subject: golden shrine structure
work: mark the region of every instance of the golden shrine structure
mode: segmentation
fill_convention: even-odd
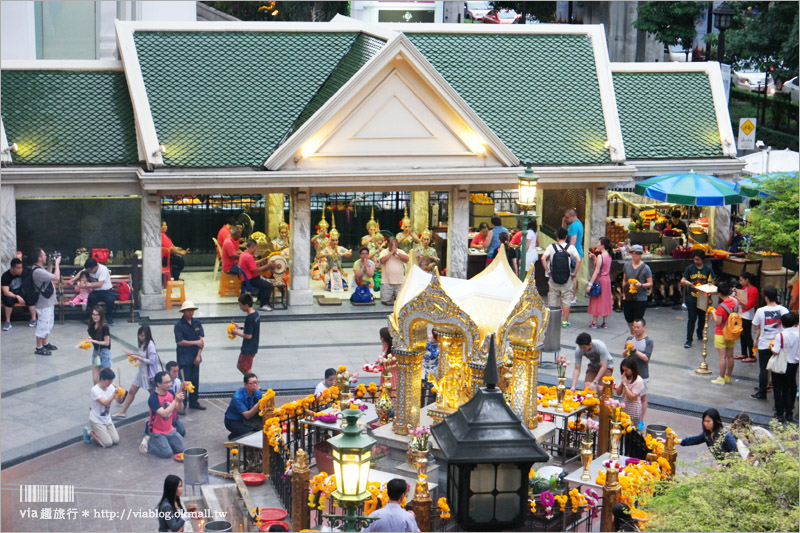
[[[441,420],[467,402],[483,383],[491,335],[495,333],[500,378],[500,386],[510,407],[531,430],[537,426],[536,398],[537,370],[543,337],[549,318],[549,311],[536,289],[532,272],[522,281],[512,272],[501,246],[497,257],[484,271],[468,280],[439,276],[438,269],[431,275],[415,265],[410,266],[388,321],[393,341],[392,352],[397,360],[395,415],[392,429],[395,434],[406,435],[409,427],[419,426],[420,414],[418,406],[421,394],[422,364],[430,325],[437,334],[440,345],[438,377],[429,377],[436,387],[436,405],[427,412],[434,420]]]

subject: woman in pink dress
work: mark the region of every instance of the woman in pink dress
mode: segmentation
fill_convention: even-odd
[[[606,318],[612,314],[612,300],[610,274],[612,263],[612,258],[610,254],[612,246],[608,238],[602,236],[597,247],[598,251],[594,261],[594,267],[592,275],[587,285],[586,290],[588,296],[593,283],[599,282],[601,287],[601,291],[599,295],[589,297],[589,303],[588,310],[589,314],[593,316],[589,328],[598,328],[597,322],[598,318],[602,316],[603,320],[600,327],[607,328]]]

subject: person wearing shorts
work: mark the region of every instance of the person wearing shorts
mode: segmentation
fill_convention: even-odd
[[[719,377],[711,381],[712,384],[723,385],[730,384],[732,379],[732,371],[734,366],[733,349],[736,344],[738,339],[730,340],[726,340],[724,336],[724,329],[731,314],[735,312],[739,313],[740,309],[738,301],[732,295],[732,287],[728,284],[724,282],[718,285],[717,289],[717,293],[719,300],[718,306],[711,312],[711,316],[714,320],[716,324],[714,341],[714,345],[717,349],[719,357],[719,369],[720,373]]]
[[[635,335],[633,327],[634,320],[643,319],[647,306],[648,295],[647,290],[653,286],[653,276],[650,267],[642,261],[643,249],[642,245],[634,245],[630,248],[632,260],[625,263],[623,267],[622,295],[624,316],[629,328],[630,335]],[[635,279],[635,285],[629,282]]]
[[[247,314],[243,327],[233,322],[235,329],[231,332],[237,336],[242,337],[243,340],[239,357],[237,364],[237,369],[244,375],[248,374],[252,369],[253,361],[258,349],[260,334],[260,315],[253,307],[254,302],[252,296],[248,293],[240,296],[238,300],[240,309]]]
[[[560,306],[562,311],[562,327],[570,327],[569,318],[572,301],[574,297],[574,285],[573,281],[581,261],[581,259],[575,247],[567,244],[567,230],[564,228],[558,228],[556,232],[557,244],[548,246],[543,254],[541,259],[546,275],[549,279],[548,284],[548,305],[552,307]],[[576,267],[571,269],[570,278],[564,283],[555,283],[551,276],[552,259],[558,248],[570,254],[571,261],[575,262]]]

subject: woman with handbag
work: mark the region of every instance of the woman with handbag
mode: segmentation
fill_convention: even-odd
[[[798,363],[800,363],[800,338],[798,330],[798,315],[792,311],[780,317],[783,329],[774,340],[771,345],[772,356],[768,362],[767,366],[772,372],[773,389],[776,415],[774,416],[783,423],[793,421],[793,409],[797,391],[797,383]]]
[[[594,263],[594,267],[592,275],[586,288],[586,292],[589,297],[589,303],[588,312],[592,317],[592,321],[589,325],[590,328],[598,328],[597,321],[598,317],[603,317],[601,328],[608,328],[607,317],[612,314],[612,300],[610,274],[612,263],[612,259],[610,255],[612,248],[609,238],[601,237],[598,244]]]
[[[127,352],[128,359],[133,362],[138,362],[138,372],[127,394],[123,405],[120,411],[111,416],[114,418],[126,418],[128,409],[135,397],[139,389],[147,389],[150,394],[155,390],[153,379],[159,370],[160,365],[160,361],[152,335],[151,330],[149,326],[141,326],[138,331],[138,344],[139,348],[138,353]]]

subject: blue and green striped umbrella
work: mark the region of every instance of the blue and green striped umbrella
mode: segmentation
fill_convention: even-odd
[[[750,198],[761,197],[766,197],[771,196],[767,193],[763,192],[763,184],[759,181],[763,178],[792,178],[796,181],[799,179],[800,173],[796,172],[775,172],[749,177],[741,180],[733,187],[742,195]]]
[[[733,184],[719,178],[709,175],[701,174],[692,171],[688,172],[667,174],[653,177],[636,184],[635,193],[664,202],[684,205],[707,206],[719,206],[739,203],[743,201],[742,197],[734,188]]]

